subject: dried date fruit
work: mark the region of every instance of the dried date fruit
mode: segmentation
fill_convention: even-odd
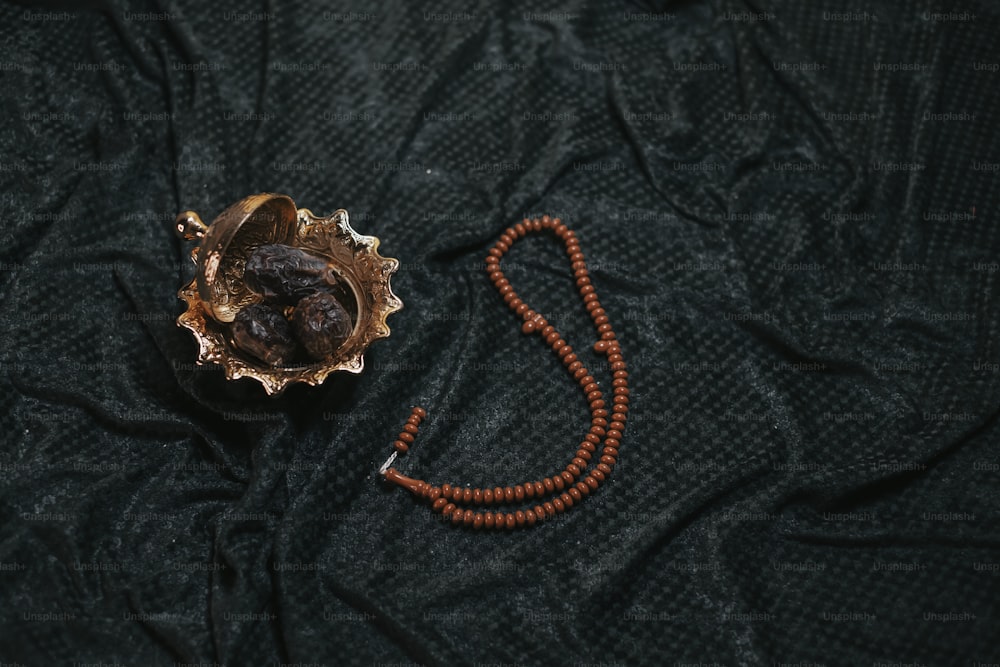
[[[238,312],[232,324],[233,339],[237,347],[258,359],[272,366],[282,365],[291,359],[295,353],[296,345],[289,323],[281,312],[265,304],[251,304]]]
[[[303,298],[319,291],[343,290],[336,274],[326,259],[294,247],[278,244],[269,244],[256,247],[247,258],[244,274],[244,280],[248,288],[270,301],[288,305],[294,304]]]
[[[353,327],[349,314],[337,299],[330,294],[323,292],[318,292],[302,299],[295,308],[292,318],[293,329],[298,340],[312,359],[322,359],[336,351],[351,334]]]

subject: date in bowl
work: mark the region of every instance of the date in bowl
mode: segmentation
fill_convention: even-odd
[[[379,238],[359,234],[351,228],[347,211],[340,209],[324,219],[300,208],[287,195],[264,193],[247,196],[224,211],[208,226],[194,211],[186,211],[177,216],[175,230],[183,239],[200,241],[190,254],[196,266],[194,279],[177,293],[188,306],[176,322],[193,333],[199,345],[198,364],[221,364],[227,379],[252,378],[260,382],[268,395],[276,395],[295,382],[318,385],[336,370],[359,374],[364,368],[364,353],[372,341],[391,335],[385,319],[404,305],[391,289],[390,279],[399,267],[398,260],[378,255]]]

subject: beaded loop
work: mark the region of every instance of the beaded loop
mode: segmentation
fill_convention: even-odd
[[[538,481],[529,481],[511,486],[479,489],[460,484],[435,485],[405,476],[391,466],[398,456],[406,454],[418,434],[419,426],[427,414],[423,408],[415,406],[393,445],[394,452],[379,470],[386,480],[404,488],[428,502],[432,511],[439,513],[453,525],[483,529],[508,530],[539,525],[549,518],[575,507],[607,480],[616,464],[629,408],[628,374],[619,342],[594,290],[577,235],[557,218],[546,217],[526,219],[505,230],[485,259],[487,273],[505,303],[521,321],[521,331],[526,334],[540,334],[580,386],[591,411],[591,425],[566,468]],[[578,291],[595,327],[598,339],[593,345],[593,352],[606,357],[613,375],[610,407],[599,384],[554,326],[520,299],[499,266],[501,259],[517,241],[528,233],[550,231],[564,243]],[[499,506],[525,502],[527,507],[512,511],[477,511],[463,506]]]

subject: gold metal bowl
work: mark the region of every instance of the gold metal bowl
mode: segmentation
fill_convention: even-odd
[[[196,265],[195,278],[177,293],[186,303],[188,309],[177,318],[178,325],[191,330],[199,344],[198,364],[216,363],[223,367],[227,379],[249,377],[260,381],[268,395],[278,395],[289,385],[298,381],[317,386],[336,370],[359,374],[364,368],[364,353],[371,341],[391,335],[386,318],[403,307],[401,301],[392,291],[389,278],[399,267],[398,260],[378,255],[379,238],[359,234],[351,228],[347,211],[340,208],[327,218],[319,218],[307,209],[297,209],[291,198],[282,194],[263,193],[249,196],[227,208],[207,227],[194,211],[186,211],[177,216],[175,231],[186,240],[201,240],[190,256]],[[243,274],[247,257],[258,246],[273,243],[293,246],[325,258],[335,273],[351,289],[343,304],[354,324],[351,334],[337,350],[320,361],[280,366],[270,366],[242,352],[234,345],[229,325],[241,308],[262,300],[245,283]]]

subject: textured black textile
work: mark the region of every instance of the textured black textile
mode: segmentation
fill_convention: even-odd
[[[2,79],[0,277],[0,664],[438,665],[883,664],[958,665],[1000,662],[998,475],[998,251],[998,9],[983,3],[745,3],[720,1],[643,5],[571,2],[535,7],[490,3],[351,5],[293,2],[237,7],[235,3],[1,5]],[[193,266],[171,227],[176,212],[192,207],[209,220],[227,205],[259,191],[284,192],[319,215],[347,207],[356,230],[382,238],[381,252],[403,263],[392,284],[406,307],[388,320],[394,335],[371,346],[365,372],[269,399],[253,380],[226,381],[218,368],[195,367],[194,337],[174,323]],[[524,336],[481,270],[484,253],[506,226],[541,212],[561,216],[576,229],[632,371],[632,414],[613,479],[576,509],[543,527],[503,534],[453,530],[400,489],[384,488],[374,473],[414,403],[430,412],[402,471],[434,482],[513,483],[554,473],[568,462],[589,421],[579,390],[539,339]],[[527,301],[556,324],[591,366],[593,334],[557,244],[532,237],[508,256],[508,276]]]

